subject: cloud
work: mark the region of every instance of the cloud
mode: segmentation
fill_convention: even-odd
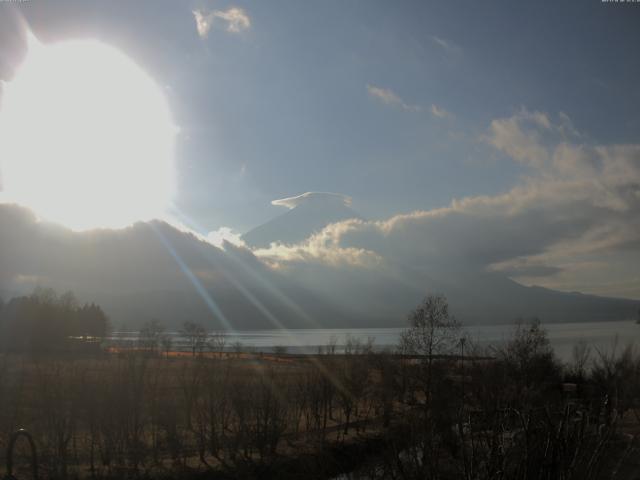
[[[367,84],[366,87],[368,94],[385,104],[396,108],[400,108],[407,111],[421,111],[421,107],[418,105],[407,104],[402,98],[390,89],[374,86]]]
[[[251,27],[251,21],[243,9],[232,7],[225,11],[213,11],[214,16],[223,20],[227,23],[226,30],[235,33],[239,33]]]
[[[552,266],[543,264],[531,259],[516,259],[491,265],[489,270],[492,271],[500,272],[512,278],[533,277],[547,277],[555,275],[563,271],[563,268],[559,266]]]
[[[278,245],[256,252],[258,256],[280,265],[310,262],[351,265],[383,265],[385,271],[399,271],[405,278],[421,268],[433,275],[446,276],[458,271],[476,272],[497,271],[509,276],[552,277],[568,270],[586,258],[617,254],[632,258],[640,257],[640,145],[593,145],[579,141],[566,141],[568,117],[560,115],[556,121],[547,114],[522,110],[511,117],[492,120],[487,135],[489,143],[516,161],[533,167],[530,173],[510,190],[500,195],[468,197],[454,200],[444,208],[417,211],[392,217],[384,221],[352,220],[331,225],[303,243],[284,248]],[[634,295],[640,299],[640,288],[636,288]]]
[[[462,48],[457,45],[450,40],[446,40],[442,38],[437,36],[432,36],[432,40],[439,46],[450,56],[459,56],[462,52]]]
[[[277,243],[272,244],[269,248],[255,250],[254,254],[272,266],[278,268],[289,263],[312,265],[322,264],[335,267],[345,267],[343,266],[366,268],[380,267],[384,262],[382,257],[374,251],[355,246],[349,246],[345,247],[340,245],[340,236],[335,230],[346,228],[352,223],[360,224],[362,220],[348,220],[348,221],[332,224],[303,242],[295,245],[288,245]]]
[[[488,133],[484,138],[491,145],[515,160],[523,164],[539,168],[545,165],[550,160],[550,152],[542,140],[542,133],[552,131],[551,122],[547,115],[539,112],[530,112],[523,108],[519,113],[507,118],[494,119],[490,125]]]
[[[0,294],[5,300],[18,294],[31,293],[34,281],[58,291],[74,290],[83,301],[100,303],[116,326],[126,322],[132,326],[138,326],[146,320],[155,318],[175,328],[185,317],[202,323],[210,329],[236,329],[296,327],[305,326],[318,328],[317,318],[337,327],[343,319],[326,299],[318,299],[313,292],[306,292],[295,279],[288,279],[259,261],[248,249],[225,243],[224,250],[216,248],[196,235],[178,230],[162,221],[140,222],[128,228],[76,232],[38,220],[32,212],[15,205],[0,204]]]
[[[137,289],[145,288],[145,302],[158,310],[146,314],[161,318],[177,318],[198,303],[198,297],[168,297],[165,292],[176,291],[201,293],[206,310],[188,314],[193,318],[206,318],[213,302],[234,321],[256,318],[266,309],[290,325],[297,325],[301,310],[336,325],[356,325],[361,318],[382,323],[399,318],[427,292],[446,293],[459,319],[508,321],[520,315],[540,314],[545,320],[561,320],[577,309],[576,297],[557,296],[541,302],[541,290],[526,290],[509,281],[507,277],[551,287],[640,298],[637,268],[640,257],[640,144],[594,145],[569,130],[570,118],[522,110],[507,118],[496,119],[488,124],[484,140],[517,162],[532,160],[509,142],[521,136],[503,136],[497,144],[488,141],[496,124],[506,125],[535,140],[529,145],[545,151],[544,160],[534,162],[520,182],[501,194],[459,198],[442,208],[415,211],[378,221],[354,219],[332,223],[293,245],[276,244],[252,251],[224,242],[238,238],[234,231],[224,227],[209,235],[209,243],[156,222],[137,224],[125,230],[90,232],[80,235],[36,222],[35,217],[23,210],[0,205],[0,284],[14,285],[34,275],[52,279],[56,288],[128,295]],[[350,202],[349,197],[333,193],[311,192],[273,202],[292,209],[306,202]],[[594,320],[599,311],[589,305],[584,311]],[[563,297],[569,306],[564,310],[556,305]],[[116,319],[122,306],[112,302]],[[138,308],[132,308],[131,318],[139,318]],[[224,251],[211,247],[210,242],[224,246]],[[251,325],[264,325],[264,320],[251,320]]]
[[[205,13],[200,10],[196,10],[192,11],[196,24],[196,28],[198,35],[202,38],[207,38],[210,30],[212,26],[212,22],[214,17],[212,13]]]
[[[206,240],[213,245],[217,247],[222,248],[226,242],[236,246],[243,247],[245,246],[245,242],[241,239],[241,234],[228,227],[220,227],[218,230],[212,231],[207,234]]]
[[[433,103],[430,109],[431,113],[431,114],[435,117],[442,119],[447,119],[454,118],[454,115],[450,112],[445,109],[434,104]]]
[[[307,192],[297,196],[274,200],[270,203],[275,206],[281,206],[292,209],[304,203],[308,203],[312,202],[317,203],[337,202],[349,207],[352,202],[352,198],[346,195],[328,192]]]
[[[210,31],[213,25],[216,20],[226,23],[225,30],[232,33],[239,33],[251,27],[251,21],[249,17],[242,8],[232,7],[224,11],[220,10],[207,11],[200,9],[192,11],[196,23],[196,27],[198,34],[202,39],[207,38]]]

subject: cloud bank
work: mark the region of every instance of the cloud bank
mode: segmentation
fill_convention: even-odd
[[[494,119],[481,139],[511,159],[528,167],[529,172],[518,185],[501,195],[468,197],[454,200],[448,207],[399,215],[384,221],[351,220],[330,225],[304,242],[296,245],[274,245],[256,252],[259,257],[282,268],[310,262],[375,268],[379,266],[405,273],[421,268],[431,273],[444,274],[448,271],[484,272],[497,271],[516,278],[542,279],[549,277],[552,286],[554,275],[577,279],[586,261],[592,266],[594,257],[608,257],[610,262],[600,262],[601,270],[593,275],[593,292],[611,275],[616,262],[637,261],[640,253],[640,144],[592,145],[584,142],[563,113],[552,119],[548,114],[523,109],[510,117]],[[635,288],[626,294],[640,299],[640,287],[636,273]]]

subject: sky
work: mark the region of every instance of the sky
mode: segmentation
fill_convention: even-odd
[[[145,70],[165,92],[176,125],[177,207],[202,234],[222,228],[243,233],[284,211],[271,201],[313,191],[340,193],[352,197],[352,208],[384,233],[396,216],[419,218],[421,213],[476,216],[476,210],[492,205],[491,215],[507,233],[519,227],[517,241],[531,248],[514,249],[501,244],[501,255],[476,253],[489,268],[522,270],[516,276],[529,283],[540,283],[556,288],[640,298],[640,280],[637,272],[639,239],[633,234],[640,211],[639,190],[640,60],[635,47],[640,43],[640,4],[585,2],[485,2],[271,1],[267,2],[185,1],[29,1],[0,4],[0,77],[9,82],[25,51],[24,24],[44,44],[72,38],[96,39],[118,48]],[[333,246],[351,242],[342,229],[331,240]],[[264,255],[272,260],[292,253],[281,249]],[[515,204],[534,217],[518,216]]]

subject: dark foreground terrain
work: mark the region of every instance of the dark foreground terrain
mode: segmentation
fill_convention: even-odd
[[[40,478],[330,478],[349,473],[354,478],[462,478],[466,479],[521,478],[636,478],[640,448],[636,435],[640,430],[637,402],[640,397],[640,358],[631,348],[608,355],[592,355],[586,346],[577,346],[572,365],[559,366],[538,324],[519,326],[510,342],[492,355],[424,355],[424,349],[446,339],[449,329],[411,330],[418,336],[408,337],[397,353],[375,353],[369,346],[353,340],[344,354],[335,354],[330,347],[319,355],[305,356],[230,353],[176,357],[158,352],[125,352],[95,356],[41,356],[13,354],[0,357],[0,453],[3,462],[9,433],[22,426],[32,433],[38,446]],[[16,461],[19,478],[30,478],[27,446],[19,443]]]

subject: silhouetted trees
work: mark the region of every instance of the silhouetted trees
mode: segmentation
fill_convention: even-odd
[[[164,337],[165,328],[160,321],[156,319],[152,319],[143,324],[138,333],[138,348],[151,354],[159,353],[161,348],[163,348],[162,341]]]
[[[294,356],[253,355],[237,345],[238,355],[199,355],[190,343],[191,354],[168,362],[157,355],[172,348],[159,321],[148,321],[139,332],[139,346],[116,355],[93,357],[58,356],[47,358],[0,354],[0,447],[4,445],[9,433],[20,425],[31,430],[37,440],[47,479],[177,478],[215,478],[269,478],[335,478],[339,472],[323,470],[339,457],[356,463],[369,454],[374,466],[359,478],[496,480],[500,479],[592,479],[610,463],[618,465],[631,442],[619,433],[623,413],[636,413],[636,430],[640,421],[640,354],[632,348],[599,353],[593,361],[579,348],[571,365],[565,368],[555,358],[546,333],[538,321],[520,322],[506,341],[485,352],[468,340],[465,345],[465,357],[460,355],[461,326],[450,315],[445,297],[427,297],[412,313],[397,352],[376,352],[371,341],[348,338],[342,352],[333,339],[318,355]],[[43,305],[55,304],[61,311],[82,311],[72,296],[57,297],[46,291],[27,304],[34,319]],[[563,391],[568,379],[580,383],[570,398]],[[224,336],[219,336],[217,350],[224,350]],[[315,463],[306,469],[301,457]],[[0,465],[5,450],[0,448]],[[635,417],[626,415],[627,424]]]
[[[100,307],[92,303],[80,305],[73,294],[69,292],[59,296],[52,289],[38,288],[29,296],[12,298],[0,311],[0,348],[5,351],[26,352],[42,352],[67,350],[91,343],[95,344],[108,335],[110,327],[109,320]]]
[[[561,379],[562,370],[548,339],[546,331],[542,327],[538,318],[534,318],[528,322],[518,321],[512,338],[502,347],[495,350],[501,367],[508,383],[503,396],[511,394],[511,400],[520,404],[524,403],[538,405],[547,398],[547,390],[556,388]]]
[[[194,358],[197,352],[202,353],[207,344],[208,338],[209,336],[206,329],[200,324],[186,320],[183,325],[181,333],[186,340]]]

